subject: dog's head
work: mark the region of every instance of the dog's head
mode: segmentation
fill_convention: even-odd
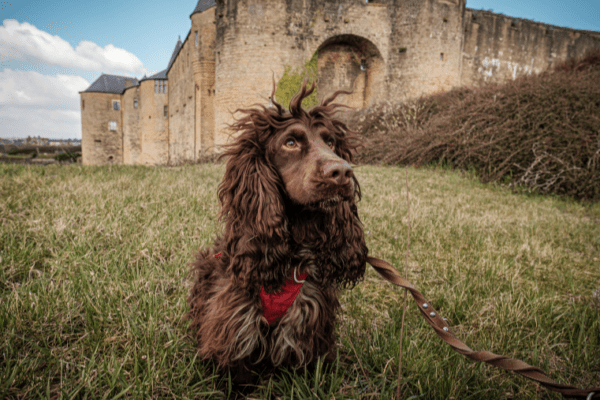
[[[310,240],[312,233],[317,234],[319,239],[333,240],[329,232],[304,232],[295,228],[304,222],[294,218],[301,214],[309,220],[334,219],[338,223],[320,230],[334,229],[337,240],[343,240],[344,246],[349,242],[364,242],[362,234],[348,228],[357,223],[355,200],[360,198],[360,187],[350,164],[353,160],[353,153],[358,146],[358,138],[344,123],[333,116],[341,106],[332,102],[342,91],[337,92],[309,110],[303,110],[301,102],[314,91],[314,84],[310,89],[305,81],[300,91],[292,99],[288,111],[275,101],[269,109],[259,104],[256,108],[237,110],[245,115],[230,127],[237,135],[221,157],[227,157],[226,173],[219,189],[219,197],[222,205],[221,216],[225,221],[225,238],[228,252],[235,258],[231,264],[232,271],[246,285],[255,281],[277,289],[289,278],[290,246],[299,241]],[[355,266],[343,265],[330,275],[339,275],[331,280],[338,282],[355,281],[364,271],[364,261],[361,272],[351,271]],[[351,239],[359,234],[357,240]]]

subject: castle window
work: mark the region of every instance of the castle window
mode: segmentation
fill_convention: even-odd
[[[360,69],[364,71],[365,69],[366,71],[367,65],[366,61],[365,59],[361,59]]]
[[[442,62],[445,61],[444,57],[444,53],[440,53],[440,59]]]
[[[164,107],[164,117],[166,118],[168,115],[168,107],[166,104]]]
[[[117,129],[117,122],[115,121],[110,121],[109,123],[109,127],[110,131],[116,131]]]
[[[81,109],[84,110],[85,106],[85,100],[82,100],[82,102]]]
[[[136,108],[137,110],[138,106],[138,99],[134,99],[134,108]]]
[[[198,31],[195,31],[195,46],[198,47],[199,43],[199,36]]]
[[[163,93],[167,93],[167,83],[168,82],[164,81],[163,86]]]
[[[155,93],[158,93],[158,86],[159,82],[157,81],[155,81]]]
[[[120,110],[120,101],[117,100],[113,100],[113,110],[118,110],[116,111]]]

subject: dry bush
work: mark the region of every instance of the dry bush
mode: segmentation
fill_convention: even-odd
[[[382,104],[353,116],[354,125],[366,140],[358,158],[360,163],[425,165],[435,163],[447,164],[460,169],[474,169],[483,182],[504,181],[543,193],[570,196],[579,199],[600,200],[600,83],[600,50],[580,59],[570,60],[549,71],[536,76],[524,77],[504,85],[488,85],[481,88],[460,88],[450,92],[396,105]]]

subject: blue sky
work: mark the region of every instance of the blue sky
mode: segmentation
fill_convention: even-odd
[[[158,72],[166,67],[179,36],[184,39],[190,28],[190,16],[198,0],[169,2],[150,0],[143,2],[130,0],[94,2],[85,0],[73,1],[10,0],[0,2],[0,138],[38,136],[53,138],[81,138],[81,126],[78,91],[84,90],[103,73],[133,76],[138,78]],[[571,28],[600,31],[600,0],[467,0],[467,7],[488,10],[508,15]]]

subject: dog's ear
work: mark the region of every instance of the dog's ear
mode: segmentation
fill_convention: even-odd
[[[354,201],[342,203],[336,210],[334,218],[338,231],[344,230],[345,247],[341,245],[338,254],[338,265],[344,266],[340,270],[334,273],[334,280],[337,284],[339,288],[352,288],[364,278],[368,248],[365,241],[363,226],[358,215],[357,207]]]
[[[222,156],[228,157],[225,175],[219,189],[219,197],[222,205],[221,217],[225,222],[224,238],[230,261],[228,268],[233,274],[240,285],[251,290],[259,290],[263,284],[266,290],[277,290],[286,282],[288,269],[287,224],[284,205],[281,194],[281,179],[270,163],[266,162],[263,146],[257,143],[256,136],[244,131]]]

